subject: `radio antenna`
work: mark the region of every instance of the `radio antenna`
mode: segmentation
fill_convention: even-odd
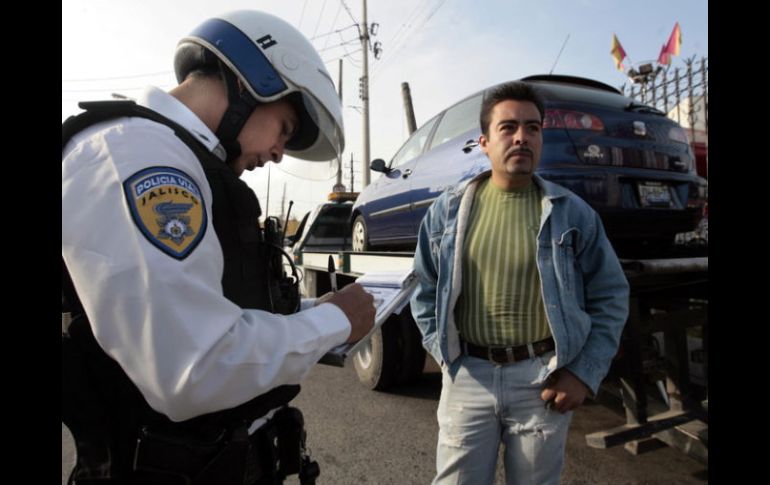
[[[282,245],[285,238],[285,237],[287,229],[289,217],[290,212],[293,204],[293,200],[290,200],[286,215],[285,221],[282,234],[281,241]]]
[[[549,73],[549,75],[551,75],[564,49],[569,38],[570,34],[568,33],[563,44],[559,53],[557,56],[555,61]]]

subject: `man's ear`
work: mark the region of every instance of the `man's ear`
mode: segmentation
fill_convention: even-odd
[[[487,144],[488,140],[486,136],[484,134],[480,134],[478,142],[479,142],[480,149],[485,153],[487,153]]]

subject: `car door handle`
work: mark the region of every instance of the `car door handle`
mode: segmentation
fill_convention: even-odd
[[[405,169],[403,172],[402,178],[406,178],[413,173],[411,169]]]
[[[475,147],[479,145],[478,141],[474,140],[468,140],[464,146],[463,145],[462,150],[464,153],[468,153]]]

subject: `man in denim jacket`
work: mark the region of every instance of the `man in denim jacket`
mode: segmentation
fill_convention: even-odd
[[[480,145],[491,161],[492,169],[446,191],[433,203],[421,224],[414,262],[419,282],[411,301],[412,313],[423,336],[423,344],[443,369],[443,385],[437,415],[440,428],[437,450],[437,473],[433,484],[493,484],[500,442],[504,445],[504,461],[507,483],[557,484],[562,469],[567,432],[572,413],[589,394],[595,394],[614,357],[628,313],[628,284],[596,212],[575,194],[534,174],[541,155],[544,104],[534,89],[522,82],[504,84],[487,95],[482,105]]]

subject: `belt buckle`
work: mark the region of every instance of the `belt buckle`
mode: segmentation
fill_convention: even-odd
[[[516,359],[512,347],[505,347],[505,358],[501,358],[498,360],[492,350],[504,350],[502,349],[496,349],[492,347],[487,347],[487,359],[491,362],[497,364],[503,364],[516,362]]]
[[[503,359],[498,359],[494,353],[492,352],[495,350],[499,350],[492,347],[487,347],[487,359],[491,362],[498,365],[508,363]]]

